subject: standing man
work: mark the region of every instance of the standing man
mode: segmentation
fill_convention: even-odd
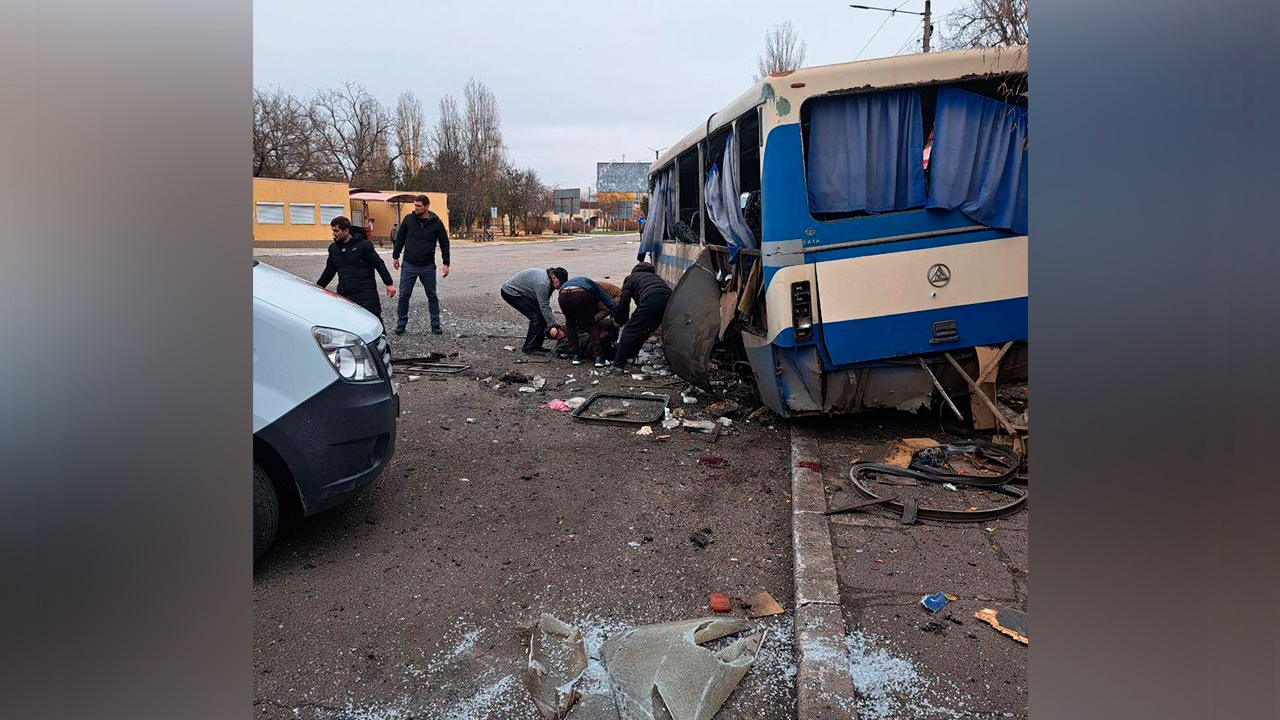
[[[565,335],[556,322],[550,304],[550,296],[553,290],[559,289],[569,276],[563,267],[545,268],[531,268],[521,271],[507,280],[500,289],[500,296],[529,320],[522,351],[526,354],[551,352],[542,345],[545,338],[559,339]]]
[[[617,335],[617,328],[610,318],[622,293],[617,286],[604,282],[598,282],[586,277],[579,276],[571,279],[561,285],[558,296],[560,307],[565,317],[566,342],[574,364],[581,364],[583,350],[580,346],[579,333],[587,333],[589,355],[595,358],[595,367],[605,367],[606,355],[611,355],[612,345]]]
[[[368,239],[354,239],[351,233],[352,224],[348,218],[339,215],[330,222],[334,242],[329,246],[326,265],[316,285],[325,289],[336,274],[338,278],[337,294],[361,306],[381,319],[381,305],[374,278],[375,271],[381,277],[388,297],[394,297],[396,289],[384,262]]]
[[[672,291],[665,281],[657,275],[655,267],[647,262],[639,262],[623,282],[621,295],[614,312],[614,320],[622,329],[613,365],[619,369],[624,368],[627,362],[637,356],[641,347],[650,334],[660,326]],[[628,317],[632,298],[636,301],[636,311]]]
[[[435,253],[438,244],[440,249],[443,277],[448,278],[450,258],[448,233],[439,217],[429,210],[430,199],[425,195],[417,195],[414,201],[413,212],[406,216],[400,224],[393,242],[393,266],[401,271],[400,284],[400,293],[395,334],[403,334],[407,326],[409,303],[415,281],[420,280],[428,301],[432,334],[442,334],[439,303],[436,292],[436,276]],[[404,255],[403,266],[400,260],[402,251]]]

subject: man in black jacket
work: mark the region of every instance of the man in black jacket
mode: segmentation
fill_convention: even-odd
[[[623,282],[620,298],[615,307],[614,320],[622,328],[613,365],[619,369],[624,368],[627,362],[635,358],[646,339],[661,324],[672,290],[662,278],[656,274],[655,266],[647,262],[639,262]],[[632,299],[636,301],[636,311],[628,317]]]
[[[395,334],[404,334],[407,325],[409,302],[415,282],[420,280],[428,301],[432,333],[441,335],[440,307],[436,292],[436,278],[435,249],[439,245],[442,264],[442,276],[448,278],[450,258],[448,233],[439,217],[429,210],[430,199],[424,195],[417,195],[414,201],[414,210],[400,223],[393,242],[393,266],[401,271],[397,319]],[[403,265],[400,260],[402,251],[404,255]]]
[[[338,278],[337,293],[366,309],[381,319],[381,308],[379,295],[374,279],[375,270],[382,280],[388,297],[394,297],[396,289],[384,262],[368,239],[352,237],[350,220],[342,215],[333,219],[330,223],[334,241],[329,247],[326,265],[316,285],[325,289],[336,274]]]

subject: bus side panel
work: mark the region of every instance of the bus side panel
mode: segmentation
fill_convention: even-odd
[[[872,360],[900,357],[1027,339],[1027,236],[1022,236],[820,262],[816,266],[817,283],[816,294],[822,326],[821,334],[831,365],[839,366]]]

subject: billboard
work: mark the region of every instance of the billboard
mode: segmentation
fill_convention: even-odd
[[[581,192],[580,188],[570,188],[566,189],[554,189],[554,212],[558,213],[575,214],[580,213]]]
[[[649,163],[643,162],[597,162],[597,192],[647,193],[647,178]]]

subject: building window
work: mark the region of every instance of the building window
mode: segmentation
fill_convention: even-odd
[[[316,208],[315,204],[289,203],[289,224],[294,225],[312,225],[316,224]]]
[[[334,218],[344,215],[345,210],[344,205],[324,204],[320,204],[320,223],[328,225]]]
[[[284,204],[280,203],[256,202],[258,224],[284,224]]]

